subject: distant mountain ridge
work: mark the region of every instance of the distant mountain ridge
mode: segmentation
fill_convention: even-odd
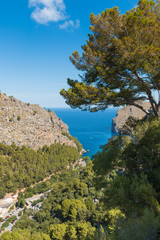
[[[0,142],[5,144],[10,145],[14,142],[17,146],[21,146],[25,145],[36,150],[40,147],[46,145],[50,146],[56,142],[62,144],[70,146],[77,147],[74,141],[70,139],[64,134],[65,132],[69,134],[68,127],[54,112],[49,112],[36,104],[24,103],[11,96],[9,97],[1,93],[0,96]]]

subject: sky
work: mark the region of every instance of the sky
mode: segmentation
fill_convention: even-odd
[[[1,92],[14,97],[25,102],[38,104],[43,107],[52,107],[56,108],[67,107],[63,98],[59,93],[62,88],[67,88],[67,78],[76,79],[79,73],[69,60],[69,56],[76,50],[81,51],[81,45],[84,45],[89,31],[89,15],[92,13],[97,14],[102,12],[107,8],[118,6],[122,14],[136,6],[137,0],[82,0],[78,1],[74,0],[6,0],[0,2],[0,88]]]

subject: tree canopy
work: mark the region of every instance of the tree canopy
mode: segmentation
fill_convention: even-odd
[[[49,169],[59,169],[64,171],[55,174],[48,180],[27,188],[24,195],[19,192],[17,206],[22,208],[25,203],[25,198],[30,197],[34,194],[45,192],[44,197],[33,202],[31,206],[37,206],[41,203],[39,211],[25,207],[19,214],[20,218],[16,222],[13,227],[12,232],[3,232],[8,225],[17,217],[13,215],[2,223],[0,239],[5,240],[21,239],[64,240],[123,240],[127,239],[140,240],[144,239],[152,240],[156,240],[160,239],[160,189],[159,185],[160,179],[160,129],[159,120],[151,117],[138,124],[130,136],[122,135],[114,136],[107,144],[103,146],[102,150],[93,156],[93,162],[86,158],[86,166],[79,169],[71,169],[62,168],[62,164],[68,164],[68,158],[61,162],[65,158],[64,150],[73,163],[72,154],[70,156],[70,149],[62,148],[57,144],[49,147],[45,146],[36,152],[26,147],[19,148],[12,144],[12,146],[0,145],[2,155],[6,162],[6,167],[8,162],[13,165],[12,161],[15,160],[14,167],[8,170],[11,176],[14,175],[14,170],[23,165],[19,174],[22,180],[23,175],[28,174],[29,181],[31,176],[30,172],[40,174],[33,169],[35,164],[34,159],[37,159],[36,165],[38,169],[43,169],[43,157]],[[1,182],[4,187],[8,186],[13,178],[10,179],[8,183],[2,177]],[[23,170],[32,159],[31,169]],[[19,185],[19,178],[12,183]],[[41,164],[38,162],[40,157]],[[47,167],[45,173],[48,173]],[[50,161],[45,160],[47,157]]]
[[[15,192],[19,189],[26,187],[41,181],[45,178],[48,177],[54,173],[65,170],[67,166],[72,164],[77,161],[80,156],[78,149],[70,146],[62,145],[60,143],[56,143],[49,146],[44,145],[43,148],[40,148],[36,151],[25,146],[19,147],[14,144],[10,145],[10,146],[0,143],[0,184],[1,182],[0,191],[0,198],[4,198],[6,193]],[[77,139],[76,139],[75,141],[80,150],[81,146]]]
[[[66,100],[67,104],[74,108],[78,107],[80,109],[93,111],[102,110],[110,106],[133,105],[139,108],[147,114],[150,115],[151,113],[145,110],[140,103],[141,100],[145,100],[150,102],[153,115],[159,117],[160,101],[160,43],[160,1],[146,0],[140,0],[137,7],[136,7],[122,15],[119,11],[118,7],[107,9],[102,13],[97,15],[91,14],[90,17],[91,27],[90,25],[91,34],[88,34],[89,38],[87,41],[86,45],[82,46],[82,56],[76,51],[69,57],[73,64],[77,69],[82,71],[82,75],[80,77],[80,81],[68,79],[69,89],[67,90],[62,89],[61,94]],[[154,97],[155,91],[159,94],[159,99]]]

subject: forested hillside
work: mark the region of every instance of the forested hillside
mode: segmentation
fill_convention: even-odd
[[[47,190],[47,188],[52,189],[47,198],[43,200],[42,207],[39,211],[31,211],[25,207],[20,220],[15,223],[12,233],[6,232],[0,237],[1,240],[10,239],[24,239],[28,235],[28,239],[79,240],[126,240],[130,239],[137,240],[146,239],[144,240],[156,239],[160,239],[159,231],[160,227],[160,190],[159,186],[160,178],[159,174],[160,170],[160,128],[158,120],[152,120],[141,123],[137,126],[132,136],[115,136],[103,147],[102,152],[97,153],[94,157],[93,161],[87,160],[87,166],[78,170],[67,170],[61,174],[55,175],[47,182],[39,185],[39,187],[29,188],[26,191],[26,196],[29,194]]]
[[[36,151],[25,146],[19,147],[14,144],[10,146],[0,143],[0,183],[1,181],[0,190],[0,198],[4,197],[6,193],[14,192],[15,194],[16,190],[24,188],[43,180],[45,178],[58,171],[66,170],[67,165],[73,164],[80,156],[77,148],[59,144],[61,143],[54,144],[49,147],[47,146],[40,148]]]

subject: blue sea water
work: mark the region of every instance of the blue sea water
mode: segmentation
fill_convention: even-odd
[[[104,110],[106,111],[101,111],[93,113],[68,108],[53,108],[52,110],[56,113],[58,117],[62,119],[69,127],[69,131],[72,136],[77,137],[80,142],[85,150],[89,150],[90,151],[83,155],[85,156],[89,156],[90,157],[100,150],[100,146],[106,144],[109,138],[110,138],[114,135],[111,130],[112,119],[116,116],[117,110],[118,109],[112,108]]]

